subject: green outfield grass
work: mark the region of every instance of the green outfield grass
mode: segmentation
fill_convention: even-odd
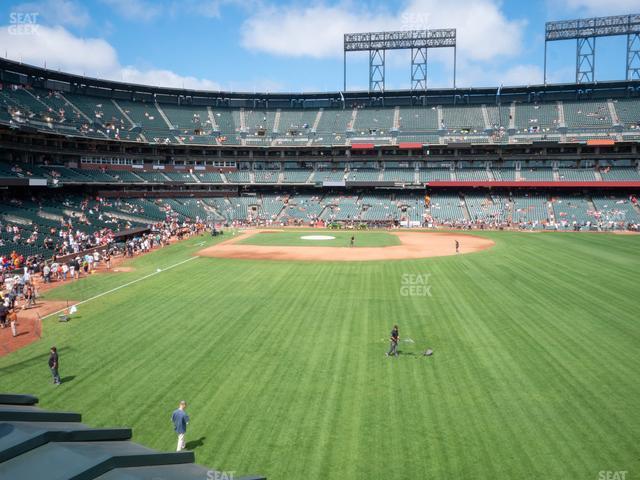
[[[342,247],[349,247],[351,238],[353,235],[355,247],[382,247],[386,246],[401,245],[397,236],[385,232],[345,231],[339,231],[329,230],[325,231],[311,230],[297,230],[295,231],[280,231],[261,232],[237,242],[241,244],[256,245],[279,246],[319,246]],[[305,240],[300,237],[314,235],[332,236],[336,238],[329,240]]]
[[[197,258],[80,306],[77,318],[66,324],[45,320],[44,339],[0,360],[0,390],[36,394],[44,408],[80,411],[91,426],[133,426],[134,440],[162,450],[172,450],[176,441],[168,418],[180,399],[187,399],[192,420],[187,438],[200,464],[241,473],[263,473],[271,479],[597,479],[601,471],[627,471],[627,480],[640,477],[640,354],[639,294],[640,276],[640,237],[599,234],[538,234],[497,232],[481,234],[496,241],[494,248],[474,254],[395,262],[312,263]],[[208,237],[180,243],[131,262],[136,271],[119,275],[100,275],[48,293],[48,298],[86,298],[190,258],[199,249],[216,241]],[[46,363],[48,347],[58,345],[63,386],[53,387]],[[400,358],[385,358],[388,333],[396,322],[404,339]],[[418,354],[428,346],[436,353],[427,359]]]

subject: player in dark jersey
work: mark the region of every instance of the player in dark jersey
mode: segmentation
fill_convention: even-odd
[[[388,356],[398,356],[397,345],[398,347],[399,337],[399,333],[398,326],[394,325],[390,335],[390,348],[388,352],[385,354]]]

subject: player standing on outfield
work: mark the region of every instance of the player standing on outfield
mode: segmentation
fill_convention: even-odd
[[[48,362],[49,367],[53,376],[53,380],[55,385],[60,385],[61,382],[58,370],[59,366],[59,362],[57,350],[54,345],[50,350],[50,356]]]
[[[398,356],[397,346],[399,341],[399,333],[398,326],[396,325],[395,324],[391,332],[390,339],[390,347],[389,352],[386,353],[387,356]]]
[[[354,247],[355,241],[355,236],[352,236],[350,240],[350,247]]]
[[[455,240],[455,247],[456,253],[459,253],[459,247],[460,245],[458,240]]]
[[[177,452],[181,451],[185,449],[185,437],[187,426],[190,420],[188,415],[185,410],[187,405],[183,399],[180,403],[178,408],[173,412],[172,417],[172,421],[174,425],[174,430],[178,435]]]

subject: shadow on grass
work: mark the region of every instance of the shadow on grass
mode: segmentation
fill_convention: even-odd
[[[9,374],[15,371],[30,367],[31,366],[42,363],[46,367],[49,356],[49,352],[48,347],[45,353],[31,357],[22,361],[9,365],[0,369],[0,374]],[[63,352],[67,352],[71,350],[71,347],[57,348],[59,354],[60,356]]]
[[[204,440],[206,440],[206,437],[200,437],[199,439],[187,442],[186,441],[185,448],[188,450],[194,450],[204,445]]]

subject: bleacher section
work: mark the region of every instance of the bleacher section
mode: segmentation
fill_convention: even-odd
[[[144,182],[153,183],[164,183],[169,181],[169,178],[162,173],[158,171],[159,172],[136,172],[136,175],[140,177]]]
[[[232,171],[234,172],[229,172],[225,174],[226,177],[229,183],[237,184],[242,183],[246,184],[250,183],[250,171]]]
[[[627,198],[617,195],[594,194],[591,198],[596,209],[595,216],[597,221],[605,223],[605,226],[620,229],[624,229],[627,224],[632,223],[636,224],[640,223],[640,210]]]
[[[610,130],[613,125],[608,106],[606,101],[590,101],[572,102],[564,101],[563,103],[565,122],[567,127],[571,129],[581,130],[602,129]]]
[[[559,124],[558,106],[554,103],[544,103],[534,104],[518,103],[515,110],[515,118],[513,119],[517,133],[523,134],[526,133],[534,133],[550,131],[555,131]]]
[[[43,254],[49,257],[55,252],[43,244],[47,236],[54,238],[54,246],[61,244],[56,232],[68,227],[90,234],[105,228],[115,232],[164,220],[169,217],[179,220],[213,220],[231,224],[235,222],[248,223],[257,222],[263,225],[308,224],[320,218],[326,223],[339,222],[391,223],[411,222],[410,226],[424,226],[430,224],[450,226],[478,225],[483,224],[489,227],[508,226],[530,229],[574,229],[576,225],[582,228],[621,229],[640,222],[640,211],[629,196],[593,194],[591,199],[583,194],[560,194],[550,195],[517,191],[511,193],[494,191],[488,192],[471,191],[463,192],[432,191],[427,194],[420,192],[383,192],[356,194],[260,194],[206,198],[129,198],[104,202],[72,195],[46,197],[38,201],[0,202],[0,253],[18,252],[26,255]],[[426,209],[426,196],[430,204]]]
[[[255,183],[263,183],[274,184],[278,182],[280,171],[272,170],[255,170]]]
[[[488,181],[489,179],[488,173],[486,169],[458,169],[455,171],[456,179],[459,181]]]
[[[464,196],[467,209],[472,221],[481,221],[488,224],[495,223],[502,223],[507,221],[510,214],[508,205],[500,195],[494,194],[470,193],[466,193]]]
[[[195,172],[194,175],[200,183],[206,183],[219,184],[224,183],[223,179],[220,173],[212,172]]]
[[[563,168],[558,170],[559,180],[564,181],[591,182],[596,180],[595,174],[593,169],[569,169]]]
[[[410,183],[414,183],[415,179],[415,170],[409,169],[394,169],[388,168],[383,171],[382,180],[384,182]]]
[[[334,171],[316,171],[314,178],[316,182],[323,182],[330,181],[335,182],[344,180],[345,176],[345,172],[341,170],[336,170]]]
[[[548,200],[546,196],[538,194],[529,194],[513,193],[512,198],[513,206],[512,221],[517,224],[519,223],[526,224],[531,228],[542,229],[545,223],[549,221],[549,213],[547,207]]]
[[[360,207],[357,202],[357,197],[350,196],[346,197],[338,196],[339,197],[328,198],[324,200],[325,206],[320,218],[326,222],[342,221],[346,221],[346,222],[358,220]]]
[[[602,169],[600,172],[603,181],[640,181],[640,172],[635,168],[614,167],[612,168]]]
[[[449,169],[443,169],[432,168],[428,169],[424,169],[420,170],[419,175],[420,182],[441,181],[451,181],[451,173]]]
[[[556,225],[558,229],[570,229],[579,228],[588,224],[594,221],[594,210],[582,194],[577,194],[572,196],[566,195],[556,195],[551,199]]]
[[[527,168],[525,169],[521,169],[520,173],[522,180],[529,181],[551,182],[554,181],[553,169],[546,169],[542,168],[538,169],[534,168]]]
[[[393,127],[394,109],[386,109],[363,108],[358,110],[356,119],[352,129],[358,133],[367,134],[371,130],[375,130],[379,133],[387,132]]]
[[[269,162],[264,169],[228,171],[224,175],[220,169],[212,167],[177,166],[165,169],[135,168],[131,170],[103,168],[97,165],[83,163],[81,168],[58,165],[39,165],[15,163],[4,163],[0,160],[0,181],[15,179],[25,180],[40,179],[51,185],[80,184],[170,184],[180,183],[188,185],[209,184],[228,184],[238,185],[261,184],[306,184],[328,182],[392,183],[410,185],[415,183],[458,182],[469,184],[485,182],[579,182],[588,183],[609,182],[640,182],[640,173],[635,161],[624,161],[619,164],[633,166],[617,166],[616,162],[603,162],[602,166],[576,167],[562,166],[554,170],[548,162],[529,161],[521,163],[521,167],[492,167],[489,161],[486,167],[475,167],[479,162],[457,161],[457,168],[443,167],[432,168],[429,164],[417,168],[379,167],[377,162],[339,163],[347,167],[328,170],[325,163],[315,170],[310,168],[287,168],[287,162]],[[385,162],[393,165],[399,162]],[[563,162],[567,166],[573,162]]]
[[[423,106],[377,107],[360,105],[342,108],[271,108],[257,109],[241,108],[171,103],[110,98],[33,88],[27,89],[6,84],[0,90],[0,122],[28,124],[38,129],[66,135],[165,144],[285,146],[332,145],[348,145],[352,139],[383,145],[406,142],[433,144],[456,142],[489,143],[530,143],[538,140],[584,142],[590,139],[622,139],[636,141],[640,138],[640,98],[622,98],[609,101],[605,99],[566,100],[539,102],[516,102],[513,111],[510,104],[431,104]]]
[[[349,171],[347,178],[347,181],[352,182],[378,182],[380,175],[380,171],[376,169],[358,169]]]
[[[481,132],[485,129],[485,125],[482,112],[481,106],[458,106],[454,107],[445,107],[442,109],[443,121],[443,125],[441,127],[454,130],[467,129],[471,131]]]
[[[431,217],[439,223],[446,224],[460,222],[464,221],[465,217],[463,209],[463,202],[458,194],[439,192],[433,192],[430,197],[430,205],[428,212]]]
[[[294,197],[290,197],[286,206],[280,217],[286,222],[290,221],[302,221],[307,222],[315,220],[319,217],[322,212],[324,205],[320,203],[320,197],[309,195],[297,195]]]
[[[283,183],[293,184],[294,183],[303,183],[307,182],[311,175],[312,171],[310,170],[283,170]]]

